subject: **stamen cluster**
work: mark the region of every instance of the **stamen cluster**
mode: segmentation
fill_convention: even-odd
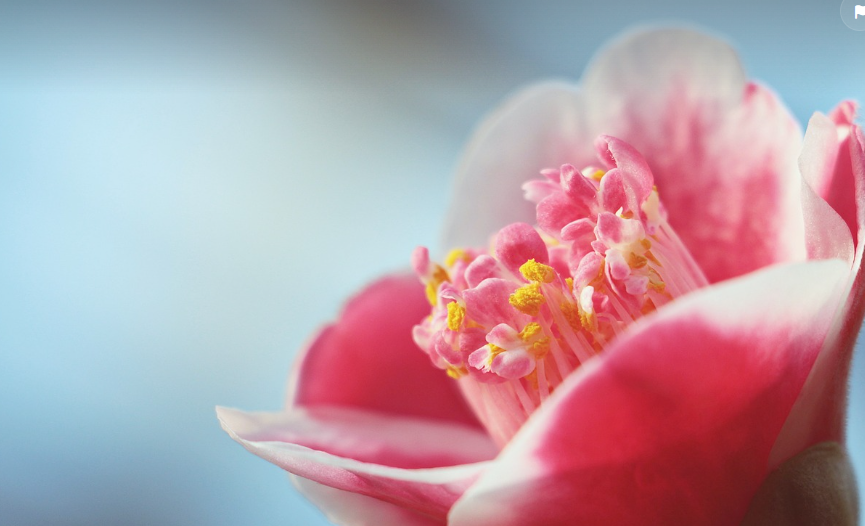
[[[537,229],[525,223],[508,224],[495,235],[492,250],[469,248],[451,250],[442,266],[430,260],[427,248],[419,247],[412,256],[413,268],[425,285],[433,312],[414,329],[413,338],[437,366],[459,381],[476,413],[500,443],[505,443],[530,415],[571,372],[598,353],[636,319],[651,312],[675,298],[706,284],[705,278],[668,223],[651,172],[642,157],[628,145],[612,137],[600,137],[596,144],[604,168],[588,167],[580,171],[570,165],[542,171],[543,179],[524,183],[526,198],[536,203]]]

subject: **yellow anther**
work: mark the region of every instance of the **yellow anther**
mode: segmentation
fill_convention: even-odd
[[[596,329],[596,319],[594,313],[580,310],[580,324],[588,331],[593,333]]]
[[[588,285],[595,287],[597,291],[598,287],[603,285],[605,277],[605,264],[601,264],[595,277],[590,281]]]
[[[574,285],[574,279],[571,277],[569,277],[565,279],[565,283],[569,291],[569,292],[573,293]]]
[[[450,330],[455,332],[459,330],[463,323],[465,316],[466,310],[456,302],[451,302],[447,304],[447,325]]]
[[[530,259],[518,269],[525,279],[535,282],[551,283],[555,278],[556,274],[552,267],[535,261],[534,259]]]
[[[491,343],[487,343],[490,350],[490,354],[487,360],[488,365],[492,365],[494,358],[507,350]]]
[[[596,170],[591,176],[591,178],[596,180],[599,181],[602,179],[606,172],[602,170]]]
[[[526,342],[530,340],[537,335],[542,332],[542,328],[539,323],[533,322],[529,322],[523,329],[519,334],[519,336],[522,340]]]
[[[468,263],[471,259],[468,253],[461,249],[457,248],[450,251],[445,259],[445,263],[447,267],[452,267],[459,259]]]
[[[437,302],[437,291],[442,282],[449,282],[450,278],[446,270],[436,264],[431,274],[431,278],[427,281],[425,290],[428,301],[432,306],[436,306]]]
[[[550,348],[550,338],[546,336],[531,344],[533,345],[528,349],[531,354],[538,360],[544,359]]]
[[[565,301],[560,304],[560,309],[569,325],[574,331],[578,331],[582,328],[582,324],[577,305],[571,302]]]
[[[540,283],[534,282],[517,289],[509,298],[509,302],[513,307],[522,312],[531,316],[537,316],[541,306],[546,300],[540,291]]]
[[[650,280],[648,284],[648,288],[653,290],[656,292],[663,294],[665,293],[665,283],[663,282],[655,282],[651,280]]]
[[[425,291],[428,301],[432,306],[436,306],[437,302],[437,286],[433,282],[429,282],[426,286]]]
[[[450,277],[445,269],[438,265],[435,265],[435,268],[433,272],[432,277],[433,281],[440,285],[443,282],[450,281]]]
[[[628,258],[628,264],[631,269],[638,269],[643,267],[647,264],[648,260],[647,258],[639,255],[631,251]]]
[[[446,370],[448,376],[454,379],[458,379],[468,373],[467,369],[463,366],[456,367],[451,365],[449,365]]]
[[[662,266],[660,262],[657,259],[651,252],[647,250],[644,254],[645,257],[659,267]]]

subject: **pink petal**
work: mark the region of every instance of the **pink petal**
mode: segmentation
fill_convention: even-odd
[[[712,282],[729,278],[775,263],[805,258],[796,163],[801,137],[797,122],[775,96],[760,86],[748,83],[734,51],[724,42],[687,29],[636,32],[602,51],[583,77],[590,130],[621,138],[642,154],[650,166],[671,223]]]
[[[495,245],[496,257],[504,266],[513,272],[518,273],[519,267],[531,259],[543,264],[547,264],[549,260],[546,245],[538,233],[531,225],[524,223],[513,223],[502,228],[497,235]]]
[[[815,113],[809,121],[799,161],[799,165],[803,180],[802,185],[802,203],[805,226],[806,247],[809,259],[839,258],[852,265],[854,252],[851,230],[843,218],[820,196],[829,194],[834,176],[839,175],[839,179],[850,185],[846,187],[846,193],[852,203],[854,186],[851,174],[838,174],[835,166],[850,166],[849,145],[839,151],[838,131],[835,123],[822,114]],[[839,153],[848,158],[847,162],[838,162]],[[855,208],[848,221],[855,221]]]
[[[537,206],[537,224],[544,231],[552,235],[558,235],[560,231],[564,226],[588,216],[588,209],[581,205],[576,204],[569,196],[563,193],[555,193],[544,198]]]
[[[497,451],[486,433],[465,425],[383,414],[357,409],[322,406],[305,410],[300,409],[279,413],[247,413],[225,408],[217,408],[217,414],[225,431],[249,451],[296,475],[330,487],[372,497],[442,519],[452,504],[487,465],[484,461],[493,457]]]
[[[535,205],[524,199],[521,186],[544,168],[558,167],[567,163],[582,166],[595,162],[591,143],[594,137],[585,130],[586,123],[579,94],[570,86],[559,83],[546,83],[530,87],[518,93],[482,122],[476,131],[464,154],[454,182],[451,204],[444,226],[443,244],[445,248],[486,245],[488,237],[507,224],[518,221],[534,223]]]
[[[470,263],[467,268],[465,274],[465,278],[468,286],[472,288],[476,287],[484,280],[488,278],[501,277],[498,262],[491,256],[485,254],[480,256]]]
[[[850,131],[857,104],[850,101],[840,103],[831,113],[828,118],[818,114],[809,122],[809,129],[814,126],[814,140],[805,143],[799,165],[810,173],[809,182],[814,190],[831,205],[834,210],[842,217],[855,236],[857,232],[856,212],[857,208],[852,189],[855,185],[853,178],[853,169],[849,153],[850,143]]]
[[[865,315],[865,270],[863,266],[863,256],[865,245],[861,240],[865,223],[865,140],[860,128],[854,127],[850,133],[845,164],[851,167],[851,174],[843,176],[854,181],[853,192],[857,206],[856,214],[859,238],[852,270],[846,289],[846,301],[836,312],[832,330],[795,405],[790,414],[772,452],[772,464],[776,466],[804,449],[823,441],[830,440],[843,443],[845,428],[844,416],[847,405],[848,378],[854,346]]]
[[[452,526],[604,524],[608,525],[739,524],[756,490],[769,471],[768,458],[775,439],[821,347],[849,271],[842,262],[830,260],[775,267],[690,294],[632,325],[602,356],[586,364],[560,386],[547,403],[534,414],[483,475],[454,506],[449,517]]]
[[[622,177],[627,199],[627,209],[633,212],[639,212],[641,204],[651,192],[654,182],[652,174],[643,156],[630,145],[617,138],[603,135],[596,139],[594,144],[600,158],[607,164],[608,168],[616,168]]]
[[[495,278],[483,280],[477,287],[464,291],[464,298],[468,316],[482,325],[489,326],[503,322],[514,322],[522,316],[509,303],[509,296],[519,287],[516,283],[510,280]]]
[[[310,480],[292,475],[291,480],[300,493],[318,507],[325,515],[330,522],[343,526],[385,526],[389,525],[410,526],[442,526],[446,524],[444,520],[438,520],[413,511],[372,497],[337,489],[314,482]]]
[[[596,198],[596,189],[582,173],[577,168],[570,164],[566,164],[561,167],[562,186],[569,197],[577,202],[586,203],[592,203]]]
[[[429,306],[417,277],[401,274],[388,276],[373,283],[347,303],[337,322],[325,327],[300,356],[292,373],[288,391],[288,406],[343,405],[403,415],[441,419],[480,426],[465,402],[456,384],[441,371],[431,366],[429,359],[412,340],[412,327],[429,314]]]
[[[535,367],[535,361],[524,349],[516,349],[501,353],[494,358],[490,367],[491,371],[504,378],[511,379],[521,378],[527,375],[533,371]]]

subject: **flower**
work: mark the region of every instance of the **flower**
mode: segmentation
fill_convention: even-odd
[[[716,39],[684,29],[631,33],[604,50],[587,70],[580,87],[543,83],[518,94],[479,128],[459,171],[445,232],[447,247],[461,247],[437,265],[421,247],[411,258],[417,277],[395,273],[372,284],[348,302],[338,321],[324,328],[303,352],[291,376],[286,411],[256,414],[218,408],[223,428],[248,450],[290,472],[297,487],[338,523],[431,525],[674,524],[740,524],[757,494],[812,448],[843,443],[847,378],[853,346],[865,310],[862,259],[865,248],[865,136],[853,122],[856,104],[846,101],[827,115],[815,113],[804,133],[773,93],[746,78],[732,49]],[[542,179],[520,185],[546,167]]]

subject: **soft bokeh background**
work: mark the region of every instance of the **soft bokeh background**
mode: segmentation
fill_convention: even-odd
[[[220,3],[141,2],[139,6],[71,2],[0,4],[0,523],[8,525],[183,525],[323,525],[323,516],[294,492],[282,471],[246,453],[220,430],[212,409],[216,403],[248,409],[279,409],[283,400],[285,378],[297,348],[314,328],[335,315],[344,297],[381,272],[406,265],[413,246],[435,244],[453,166],[474,124],[514,88],[545,76],[577,79],[590,56],[605,40],[637,22],[689,22],[727,36],[738,47],[751,74],[777,89],[801,121],[849,96],[865,101],[865,36],[843,26],[836,2],[596,2],[438,2]],[[860,477],[865,479],[865,359],[860,352],[854,373],[849,440]]]

